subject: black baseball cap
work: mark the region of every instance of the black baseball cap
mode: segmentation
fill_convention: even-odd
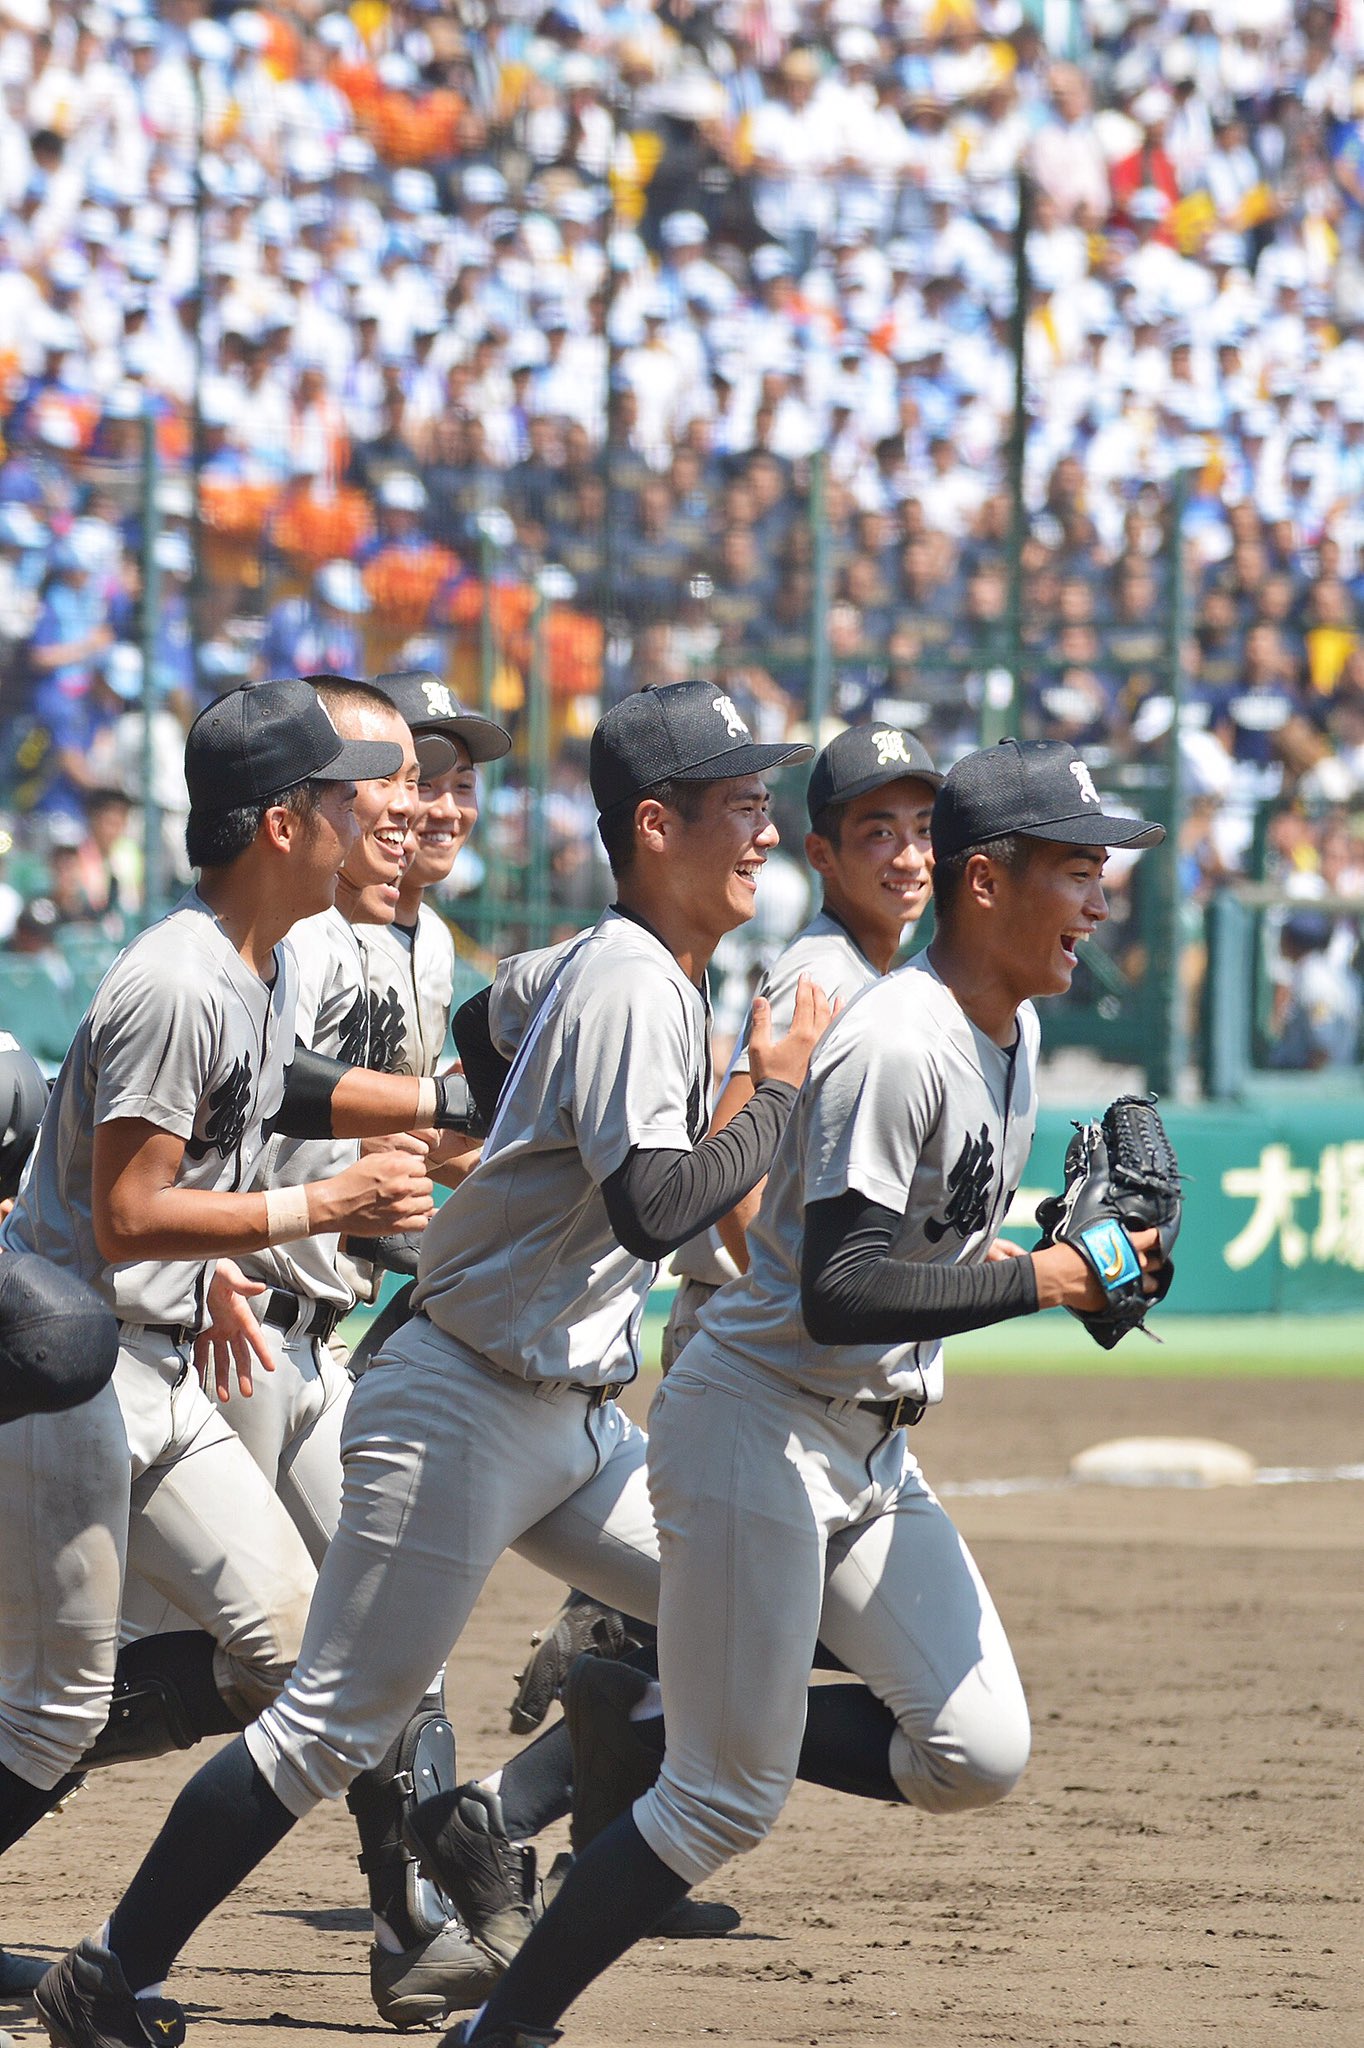
[[[512,749],[512,736],[498,723],[465,710],[442,679],[431,669],[415,669],[381,673],[372,683],[396,707],[413,733],[419,765],[425,775],[445,774],[459,758],[449,741],[452,737],[462,742],[473,764],[499,759]]]
[[[755,742],[732,699],[717,685],[698,680],[690,680],[633,693],[607,711],[596,726],[590,745],[589,780],[599,814],[604,814],[664,780],[710,782],[745,776],[811,757],[810,745]]]
[[[994,839],[1014,834],[1071,845],[1141,849],[1158,844],[1166,836],[1162,824],[1106,812],[1089,770],[1077,751],[1066,742],[1020,741],[1010,738],[964,757],[948,773],[936,799],[932,822],[933,852],[939,860]]]
[[[877,787],[912,776],[938,790],[944,779],[920,741],[901,728],[884,723],[847,728],[826,745],[814,762],[807,793],[807,804],[812,824],[830,805],[843,805]]]
[[[185,742],[184,772],[192,807],[216,811],[263,801],[306,781],[358,781],[394,775],[402,765],[403,749],[393,742],[343,740],[312,687],[296,679],[284,679],[238,688],[217,699],[195,718]]]

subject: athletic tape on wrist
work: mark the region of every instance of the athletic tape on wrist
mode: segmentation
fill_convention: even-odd
[[[419,1080],[417,1103],[417,1124],[421,1127],[432,1126],[438,1113],[439,1095],[436,1080],[430,1077],[424,1077]]]
[[[308,1199],[305,1187],[266,1190],[265,1194],[267,1231],[270,1243],[275,1244],[309,1236],[311,1232]]]

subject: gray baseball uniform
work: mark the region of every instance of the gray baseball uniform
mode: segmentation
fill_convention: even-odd
[[[420,1312],[376,1358],[351,1397],[344,1438],[347,1483],[340,1527],[324,1561],[299,1663],[284,1693],[246,1735],[256,1765],[292,1813],[339,1792],[383,1751],[457,1638],[496,1558],[509,1546],[615,1607],[648,1617],[657,1605],[657,1551],[644,1474],[645,1439],[605,1394],[637,1370],[639,1326],[652,1269],[616,1242],[600,1188],[634,1149],[688,1149],[703,1135],[709,1074],[709,1006],[659,939],[632,918],[609,911],[586,938],[519,962],[502,975],[492,1014],[495,1038],[515,1059],[479,1168],[450,1196],[426,1232],[415,1299]]]
[[[453,936],[443,917],[423,902],[414,927],[393,924],[357,927],[357,936],[366,957],[385,956],[391,963],[389,983],[397,989],[404,1009],[403,1060],[414,1062],[391,1070],[432,1076],[437,1070],[445,1050],[454,991],[456,957]]]
[[[822,907],[792,940],[766,972],[756,992],[771,1004],[773,1035],[782,1036],[791,1028],[799,979],[804,974],[831,1000],[846,1002],[880,976],[842,921]],[[700,1311],[719,1285],[736,1276],[738,1269],[714,1228],[682,1246],[670,1262],[680,1281],[662,1338],[662,1370],[668,1371],[697,1330]],[[733,1073],[749,1071],[746,1023],[721,1085],[721,1092]]]
[[[818,1636],[896,1715],[889,1768],[906,1801],[928,1811],[963,1810],[1001,1797],[1022,1771],[1029,1747],[1028,1715],[1006,1636],[972,1558],[924,1480],[888,1401],[932,1402],[942,1395],[941,1343],[818,1345],[801,1314],[801,1259],[806,1206],[854,1191],[902,1218],[891,1252],[896,1259],[952,1264],[982,1260],[1023,1171],[1035,1126],[1036,1015],[1024,1005],[1013,1057],[979,1033],[923,958],[870,985],[832,1024],[819,1045],[769,1175],[747,1275],[721,1288],[701,1313],[701,1329],[660,1389],[651,1420],[650,1484],[664,1558],[658,1646],[668,1721],[668,1752],[661,1778],[633,1809],[643,1838],[669,1866],[694,1883],[768,1832],[795,1776],[804,1720],[804,1688]]]
[[[295,1655],[314,1575],[306,1550],[271,1488],[189,1369],[192,1334],[202,1318],[207,1275],[203,1262],[171,1259],[110,1266],[98,1251],[92,1219],[92,1163],[96,1125],[139,1118],[186,1141],[177,1185],[216,1192],[247,1187],[262,1149],[262,1127],[278,1107],[294,1043],[295,969],[286,948],[278,949],[272,987],[251,974],[196,891],[190,891],[169,915],[133,942],[108,971],[64,1061],[15,1209],[0,1233],[5,1246],[36,1251],[87,1280],[118,1314],[122,1341],[112,1386],[72,1415],[35,1416],[0,1431],[0,1759],[35,1785],[50,1786],[73,1768],[107,1716],[125,1571],[130,1565],[219,1644],[216,1677],[224,1697],[245,1719],[276,1692]]]

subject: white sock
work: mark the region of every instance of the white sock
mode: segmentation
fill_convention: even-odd
[[[631,1708],[628,1717],[631,1722],[640,1722],[659,1717],[663,1714],[664,1708],[660,1684],[656,1681],[651,1681],[646,1691]]]
[[[164,1998],[165,1993],[165,1980],[140,1989],[134,1995],[137,2000]]]
[[[499,1768],[479,1783],[479,1789],[491,1795],[499,1795],[503,1774],[503,1770]]]

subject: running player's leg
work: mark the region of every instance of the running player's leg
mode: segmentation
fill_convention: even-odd
[[[288,1344],[291,1355],[302,1352],[296,1363],[308,1398],[286,1443],[278,1466],[277,1491],[317,1564],[320,1560],[338,1525],[341,1503],[341,1440],[347,1406],[354,1383],[345,1367],[327,1346],[314,1339],[299,1339]]]
[[[821,1728],[812,1730],[802,1774],[885,1798],[877,1786],[885,1770],[906,1802],[932,1814],[990,1805],[1007,1794],[1027,1764],[1030,1735],[1027,1705],[1004,1628],[971,1554],[897,1432],[880,1446],[870,1466],[883,1489],[875,1512],[830,1539],[822,1635],[885,1707],[883,1723],[851,1702],[861,1688],[834,1687],[811,1697],[823,1711]],[[858,1752],[870,1739],[875,1749],[863,1759],[869,1782],[857,1784]],[[850,1718],[839,1728],[839,1695],[844,1695]]]
[[[0,1849],[15,1841],[54,1802],[107,1718],[116,1662],[119,1608],[126,1558],[131,1458],[119,1403],[112,1384],[82,1406],[60,1416],[37,1415],[0,1427],[0,1716]]]
[[[302,1539],[258,1465],[197,1385],[188,1379],[174,1392],[174,1452],[133,1481],[129,1565],[214,1641],[213,1669],[219,1692],[236,1726],[243,1726],[278,1694],[297,1656],[317,1574]]]

